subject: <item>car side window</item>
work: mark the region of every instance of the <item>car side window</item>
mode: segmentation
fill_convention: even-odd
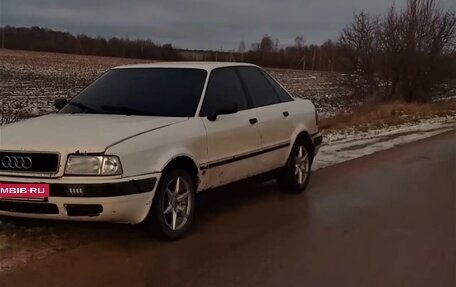
[[[236,103],[239,111],[247,109],[248,105],[246,96],[239,78],[234,68],[220,68],[212,71],[209,81],[203,105],[201,116],[204,116],[211,113],[215,109],[222,103],[228,102],[231,103]]]
[[[251,98],[253,107],[260,107],[280,103],[279,97],[274,89],[271,85],[268,80],[258,68],[254,67],[239,67],[239,72],[245,84]]]
[[[282,103],[283,102],[289,102],[293,100],[287,91],[286,91],[280,86],[276,80],[272,78],[269,74],[264,71],[262,71],[265,76],[273,87],[279,97]]]

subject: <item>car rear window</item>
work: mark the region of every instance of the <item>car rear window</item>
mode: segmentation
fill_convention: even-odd
[[[269,74],[264,71],[262,71],[264,75],[268,80],[273,87],[281,101],[284,102],[288,102],[293,100],[287,91],[286,91],[278,84],[276,80],[272,78]]]
[[[254,67],[238,67],[240,75],[244,82],[251,98],[253,107],[260,107],[279,103],[280,101],[278,96],[276,92],[268,80],[264,75],[258,68]]]

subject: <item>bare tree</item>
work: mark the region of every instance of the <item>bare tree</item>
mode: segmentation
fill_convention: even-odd
[[[339,42],[342,47],[351,67],[352,70],[359,76],[353,84],[356,84],[357,92],[364,96],[372,95],[377,91],[378,85],[375,76],[375,57],[377,53],[377,45],[376,36],[378,24],[378,18],[370,15],[363,11],[363,12],[354,15],[354,21],[343,30]]]
[[[304,48],[306,42],[305,41],[304,37],[302,35],[295,37],[295,46],[297,49],[301,49]]]
[[[246,52],[246,46],[244,41],[243,39],[240,43],[238,50],[238,52],[242,54]]]
[[[448,63],[445,56],[452,50],[452,43],[456,36],[456,16],[454,11],[443,11],[438,5],[436,0],[409,0],[407,6],[404,10],[398,10],[393,7],[383,22],[380,33],[383,55],[383,73],[385,78],[391,79],[391,88],[390,95],[393,96],[399,92],[405,100],[425,100],[430,97],[431,89],[445,78]]]
[[[264,35],[260,43],[260,47],[259,47],[262,53],[272,53],[274,50],[274,42],[270,36],[268,35]]]
[[[363,12],[354,16],[354,22],[341,33],[340,44],[346,51],[346,56],[353,65],[352,69],[362,81],[357,81],[357,87],[367,87],[368,94],[380,94],[386,98],[402,98],[407,101],[420,100],[427,100],[431,95],[432,89],[444,79],[453,68],[450,54],[454,52],[456,33],[456,13],[452,10],[445,11],[438,6],[437,0],[408,0],[406,8],[400,10],[392,6],[386,16],[381,18],[371,17]]]
[[[240,43],[238,50],[238,52],[241,56],[241,61],[244,61],[244,55],[246,51],[246,46],[244,41],[243,39]]]

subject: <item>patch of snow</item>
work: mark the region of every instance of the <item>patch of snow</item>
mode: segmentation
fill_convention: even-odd
[[[452,95],[448,96],[444,96],[440,97],[434,99],[433,102],[442,102],[447,101],[454,100],[456,99],[456,95]]]
[[[345,132],[331,132],[324,135],[323,144],[316,158],[313,166],[313,170],[319,169],[364,156],[399,145],[419,140],[452,130],[456,127],[456,117],[441,117],[439,118],[425,119],[410,123],[379,129],[375,129],[364,132],[358,132],[352,129]]]
[[[292,80],[310,80],[317,79],[317,77],[312,75],[313,76],[305,77],[301,77],[289,78]]]

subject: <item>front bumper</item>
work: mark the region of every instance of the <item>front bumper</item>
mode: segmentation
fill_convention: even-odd
[[[161,174],[150,175],[130,178],[120,178],[108,180],[97,178],[67,178],[53,179],[31,178],[0,177],[0,182],[7,183],[48,183],[50,187],[50,197],[41,201],[32,201],[0,199],[0,216],[8,216],[29,218],[86,221],[101,221],[136,224],[142,222],[146,217],[150,209],[157,185]]]

